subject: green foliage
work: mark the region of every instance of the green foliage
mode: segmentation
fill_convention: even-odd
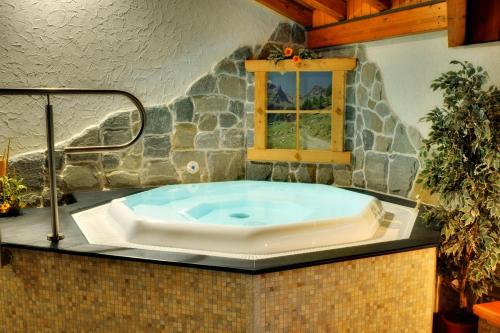
[[[423,219],[441,229],[441,242],[439,250],[439,270],[441,275],[460,293],[460,307],[469,307],[499,284],[497,266],[500,254],[499,227],[500,223],[500,92],[497,86],[483,87],[489,77],[483,69],[466,62],[453,61],[452,64],[459,66],[459,70],[446,72],[432,82],[431,89],[442,91],[444,99],[443,108],[436,107],[422,119],[431,123],[431,130],[420,152],[425,164],[418,180],[424,187],[440,195],[440,206],[428,208]]]
[[[26,186],[23,184],[22,179],[18,179],[15,177],[2,176],[4,177],[0,177],[0,214],[6,214],[16,212],[25,207],[25,204],[22,199],[22,193],[26,190]]]

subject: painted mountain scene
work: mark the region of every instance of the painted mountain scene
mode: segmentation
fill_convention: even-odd
[[[278,72],[269,72],[267,76],[268,80],[267,91],[267,110],[295,110],[295,98],[296,80],[296,76],[294,72],[288,72],[282,74]]]
[[[331,109],[332,103],[332,72],[304,72],[300,74],[300,100],[301,110],[320,110]]]

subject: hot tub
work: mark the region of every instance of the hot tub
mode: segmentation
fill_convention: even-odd
[[[73,217],[89,243],[124,247],[211,255],[252,260],[350,246],[409,238],[417,214],[416,210],[382,201],[371,196],[332,186],[313,184],[247,181],[226,182],[164,186],[115,200],[110,203],[77,213]]]

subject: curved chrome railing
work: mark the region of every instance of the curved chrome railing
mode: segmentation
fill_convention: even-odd
[[[146,120],[146,114],[144,106],[137,97],[125,91],[108,89],[87,89],[65,88],[0,88],[0,95],[18,95],[35,96],[33,95],[47,96],[46,115],[47,150],[49,178],[49,182],[52,219],[52,234],[47,235],[48,241],[57,242],[65,237],[59,230],[59,221],[57,195],[56,177],[55,168],[55,147],[54,134],[53,111],[50,99],[50,95],[121,95],[126,97],[132,101],[139,111],[140,119],[140,125],[139,130],[135,137],[128,142],[120,145],[100,146],[67,147],[63,149],[63,153],[73,154],[102,152],[120,150],[129,147],[138,141],[142,135],[144,131]]]

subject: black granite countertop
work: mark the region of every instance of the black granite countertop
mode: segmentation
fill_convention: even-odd
[[[427,229],[418,217],[409,239],[400,240],[371,244],[278,257],[269,259],[251,260],[236,259],[220,257],[138,249],[95,245],[88,242],[71,216],[73,213],[108,202],[113,199],[141,191],[136,189],[123,189],[101,192],[82,192],[74,195],[76,202],[60,207],[61,230],[66,237],[57,244],[47,241],[46,237],[50,232],[50,208],[38,208],[24,209],[21,216],[0,218],[1,243],[3,247],[21,248],[78,255],[137,261],[171,265],[185,266],[250,274],[255,274],[292,269],[302,267],[394,253],[432,247],[436,247],[439,241],[439,232]],[[350,189],[373,195],[381,200],[415,208],[415,203],[408,200],[357,189]]]

